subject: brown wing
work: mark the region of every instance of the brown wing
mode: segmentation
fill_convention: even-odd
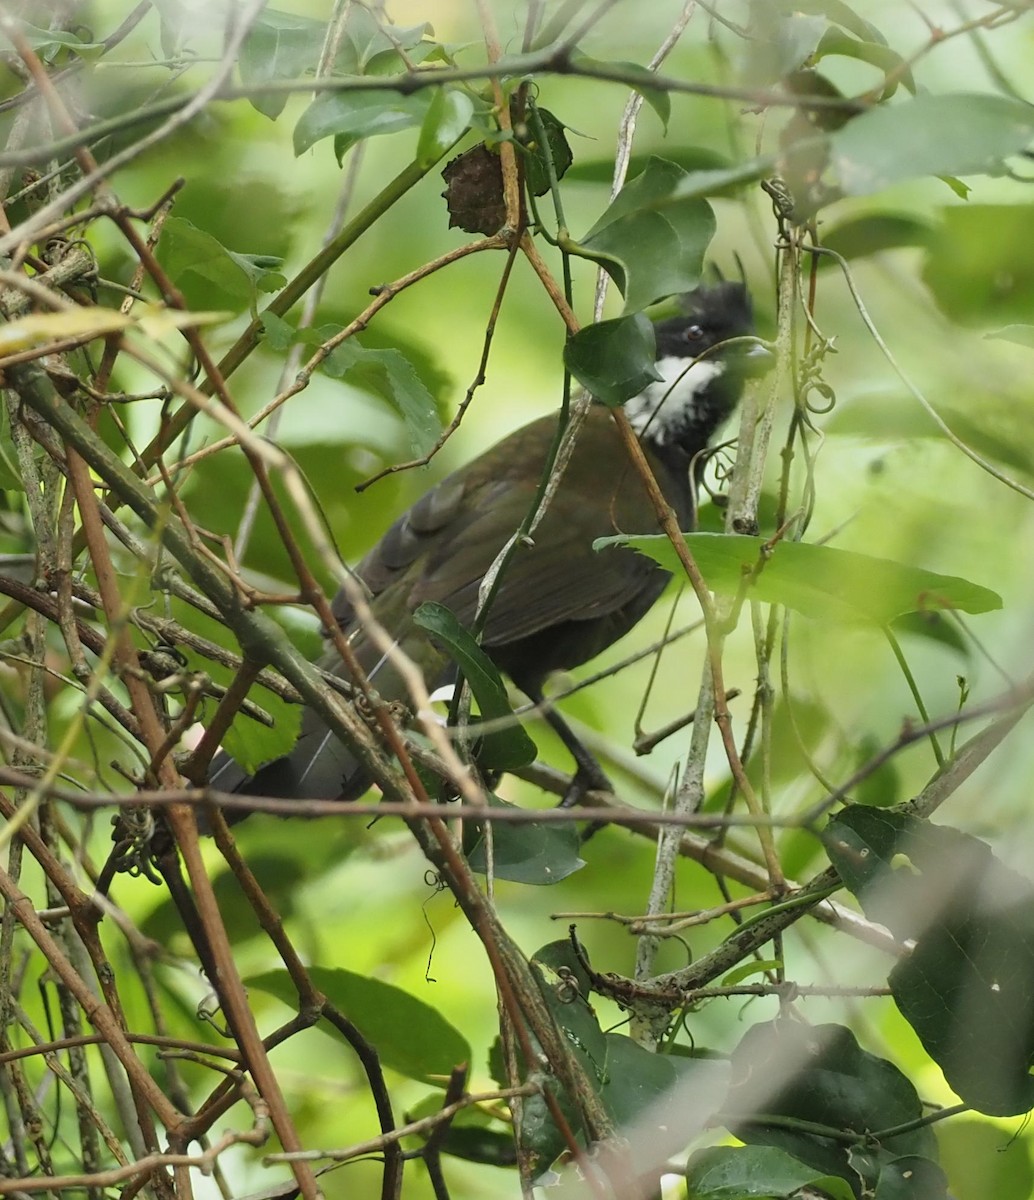
[[[568,621],[604,616],[627,607],[658,577],[658,569],[637,553],[622,550],[592,551],[593,540],[618,532],[657,532],[657,523],[644,489],[627,461],[608,412],[593,409],[584,425],[562,482],[530,547],[518,547],[492,606],[485,632],[485,645],[504,645]],[[356,570],[369,589],[382,622],[397,630],[407,613],[426,600],[447,604],[464,624],[473,621],[480,583],[498,553],[531,507],[555,417],[549,416],[524,427],[430,491],[389,530]],[[337,615],[347,625],[352,616],[347,604],[337,602]]]

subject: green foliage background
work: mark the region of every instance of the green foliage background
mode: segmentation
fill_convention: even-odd
[[[792,511],[813,510],[806,540],[971,580],[1001,595],[1002,610],[900,632],[900,646],[929,715],[997,702],[1013,684],[1029,705],[1034,477],[1032,171],[1022,138],[981,172],[966,163],[973,95],[1024,96],[1034,28],[1023,5],[859,3],[848,10],[883,33],[885,54],[822,57],[821,74],[843,94],[879,100],[887,71],[912,78],[918,97],[968,96],[952,123],[931,119],[914,146],[896,124],[910,89],[885,96],[887,181],[817,209],[818,240],[847,256],[855,291],[832,261],[802,257],[800,278],[830,352],[821,363],[806,459],[799,446]],[[419,127],[360,140],[338,166],[329,138],[296,155],[291,134],[313,97],[299,89],[274,122],[242,98],[209,103],[198,118],[115,175],[112,185],[125,206],[147,209],[180,175],[185,180],[157,253],[191,309],[232,314],[203,335],[217,359],[287,280],[314,256],[347,187],[347,221],[418,153]],[[435,1010],[470,1043],[470,1092],[492,1089],[488,1054],[499,1029],[493,973],[466,918],[400,823],[335,817],[312,822],[253,815],[234,835],[307,965],[396,985]],[[519,257],[500,312],[485,380],[458,431],[428,467],[389,476],[357,495],[354,485],[412,454],[411,431],[383,396],[320,373],[287,405],[275,439],[301,469],[345,560],[354,562],[430,484],[513,428],[560,405],[565,328],[527,263]],[[792,615],[771,672],[776,696],[751,779],[771,797],[776,824],[792,823],[921,720],[908,682],[881,629]],[[652,842],[611,825],[584,847],[585,867],[552,889],[498,881],[494,899],[504,926],[527,954],[560,937],[573,919],[595,969],[632,975],[636,942],[622,925],[586,915],[643,913],[655,865]],[[504,255],[499,250],[459,260],[394,298],[359,339],[366,348],[401,350],[446,420],[475,377]],[[116,117],[202,82],[221,51],[224,13],[161,4],[116,49],[79,73],[74,106],[89,118]],[[662,71],[684,83],[766,90],[804,60],[799,51],[820,30],[839,29],[833,4],[812,3],[781,24],[757,3],[698,7]],[[327,274],[314,328],[342,327],[366,306],[374,289],[474,237],[449,227],[438,166],[380,217]],[[638,120],[632,174],[655,154],[694,171],[738,167],[774,152],[793,109],[674,91],[666,124],[648,103]],[[362,1070],[336,1033],[317,1027],[294,1037],[272,1057],[290,1112],[307,1148],[351,1145],[380,1132]],[[569,232],[578,240],[605,211],[626,86],[591,75],[534,74],[535,99],[565,124],[574,162],[561,187]],[[955,791],[937,819],[988,842],[1005,864],[1029,875],[1029,793],[1034,743],[1029,716]],[[652,666],[648,659],[573,696],[563,710],[589,730],[625,803],[656,808],[689,743],[685,733],[663,742],[648,759],[631,755],[632,717]],[[167,1035],[224,1044],[196,1015],[209,989],[166,889],[119,876],[111,896],[145,940]],[[936,1128],[952,1195],[1022,1200],[1033,1186],[1025,1118],[966,1115]],[[708,257],[731,277],[743,263],[764,337],[776,335],[775,245],[780,231],[755,177],[707,190],[718,224]],[[932,1105],[957,1099],[890,998],[836,995],[799,1001],[810,1021],[847,1024],[868,1052],[891,1059]],[[679,14],[680,4],[619,2],[606,6],[545,4],[544,20],[566,11],[587,27],[578,47],[594,60],[645,65]],[[881,951],[816,922],[798,922],[780,952],[789,978],[799,983],[881,988],[890,964]],[[242,453],[229,448],[177,479],[179,500],[217,538],[235,538],[253,479]],[[202,844],[241,976],[257,980],[281,964],[213,843]],[[772,995],[711,1000],[688,1013],[682,1043],[730,1054],[746,1028],[775,1017],[781,1002]],[[937,771],[928,739],[895,751],[851,789],[850,800],[883,808],[910,800]],[[390,6],[400,29],[426,22],[462,67],[485,62],[476,8],[437,0]],[[693,708],[706,652],[700,635],[663,656],[644,722],[654,728]],[[292,590],[289,562],[266,509],[260,508],[239,569],[271,593]],[[255,413],[281,389],[285,347],[268,338],[231,379],[243,415]],[[72,746],[84,788],[127,790],[108,762],[137,765],[119,740],[95,727]],[[738,738],[748,722],[757,671],[749,611],[726,647],[725,682],[743,691],[730,705]],[[131,940],[107,932],[104,940],[132,1029],[152,1022]],[[448,1158],[451,1196],[517,1196],[514,1171]],[[803,882],[828,864],[815,832],[789,827],[776,834],[785,876]],[[101,278],[127,283],[136,263],[114,225],[96,220],[87,231]],[[666,942],[656,966],[673,971],[711,951],[733,928],[717,921]],[[232,1196],[270,1185],[261,1151],[238,1145],[219,1158]],[[712,873],[684,860],[672,908],[691,912],[724,903]],[[371,1157],[331,1175],[326,1195],[379,1196],[384,1167]],[[762,533],[770,528],[793,397],[780,397],[762,507]],[[10,488],[1,535],[3,553],[33,552],[22,497]],[[672,592],[630,638],[583,672],[586,676],[663,634]],[[128,14],[128,4],[77,5],[74,34],[103,36]],[[93,864],[109,853],[107,818],[63,811]],[[49,747],[57,747],[82,704],[75,687],[55,687],[49,698]],[[146,446],[163,420],[156,401],[118,407],[133,445]],[[428,1104],[429,1085],[391,1067],[389,1081],[397,1119]],[[720,812],[729,788],[729,767],[714,736],[705,777],[709,812]],[[1008,478],[1003,483],[953,445],[902,382],[903,371],[958,438]],[[264,1032],[290,1014],[276,990],[253,985],[248,999]],[[596,265],[572,258],[575,313],[590,321]],[[505,54],[519,53],[526,9],[493,5]],[[217,250],[271,258],[256,292]],[[154,390],[154,374],[121,358],[113,385],[128,393]],[[15,730],[23,717],[24,680],[5,666],[5,708]],[[168,611],[191,629],[228,644],[227,633],[173,599]],[[525,808],[551,803],[534,785],[507,778],[500,795]],[[181,447],[190,453],[224,435],[217,423],[199,416]],[[275,614],[310,653],[317,643],[314,617]],[[187,1061],[179,1070],[195,1104],[212,1086],[209,1071]],[[757,837],[743,824],[726,831],[729,850],[757,862]],[[102,160],[153,126],[120,128],[94,151]],[[53,1157],[70,1173],[76,1156],[66,1111]],[[46,963],[24,938],[16,974],[35,981]],[[166,334],[153,351],[187,375],[182,341]],[[422,1164],[406,1173],[406,1197],[435,1195]],[[529,725],[546,760],[567,761],[541,723]],[[625,1020],[614,1002],[593,997],[604,1030]],[[45,1030],[45,1003],[24,984],[21,1002]],[[43,909],[47,893],[31,865],[21,885]],[[945,752],[981,727],[979,722],[939,734]],[[325,22],[327,5],[283,4],[282,9]],[[37,51],[55,70],[71,58],[43,41]],[[246,1129],[252,1117],[241,1102],[221,1122]],[[8,64],[1,84],[6,98],[23,86]],[[137,602],[166,607],[141,577]],[[216,1182],[195,1179],[197,1197],[218,1195]],[[321,585],[333,591],[332,575],[312,552]],[[622,298],[612,286],[605,316],[619,315]],[[680,601],[679,620],[696,619],[690,594]],[[800,347],[805,318],[797,305],[793,338]],[[538,239],[557,277],[560,256]],[[559,1195],[583,1194],[569,1176]],[[12,205],[12,226],[31,209]],[[547,196],[538,209],[553,229]],[[132,563],[120,561],[127,593]]]

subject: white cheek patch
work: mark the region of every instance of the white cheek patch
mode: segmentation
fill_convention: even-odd
[[[642,436],[649,426],[649,438],[658,444],[664,444],[676,438],[683,429],[696,423],[698,416],[695,412],[700,394],[725,372],[725,364],[711,359],[687,364],[687,359],[668,356],[657,361],[655,365],[662,379],[649,384],[642,392],[628,401],[624,407],[629,420],[638,435]]]

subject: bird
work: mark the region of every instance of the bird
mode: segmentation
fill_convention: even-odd
[[[520,545],[505,570],[483,626],[480,645],[501,672],[539,706],[571,754],[576,768],[563,803],[576,803],[591,789],[613,790],[605,774],[558,712],[543,703],[543,687],[550,674],[584,665],[631,630],[659,598],[671,574],[628,547],[592,548],[596,539],[614,534],[659,533],[657,513],[604,405],[591,404],[560,483],[529,544]],[[411,616],[424,601],[444,603],[468,629],[474,622],[482,579],[532,506],[558,426],[554,413],[524,425],[434,486],[392,525],[351,573],[364,589],[374,617],[424,673],[431,687],[447,683],[454,669]],[[772,356],[755,337],[751,297],[744,282],[720,280],[680,296],[680,314],[654,323],[656,379],[623,406],[665,498],[685,531],[694,527],[697,491],[708,444],[738,404],[748,378],[767,370]],[[224,752],[213,761],[208,784],[217,790],[282,799],[356,800],[371,783],[350,750],[311,709],[306,711],[295,748],[249,775]],[[366,634],[343,590],[331,604],[333,615],[382,701],[404,701],[409,693],[392,665]],[[348,678],[340,656],[332,647],[318,665]]]

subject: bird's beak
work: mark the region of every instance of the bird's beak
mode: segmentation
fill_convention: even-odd
[[[741,362],[747,377],[759,377],[768,373],[775,364],[776,356],[768,347],[756,341],[743,349],[741,356]]]

